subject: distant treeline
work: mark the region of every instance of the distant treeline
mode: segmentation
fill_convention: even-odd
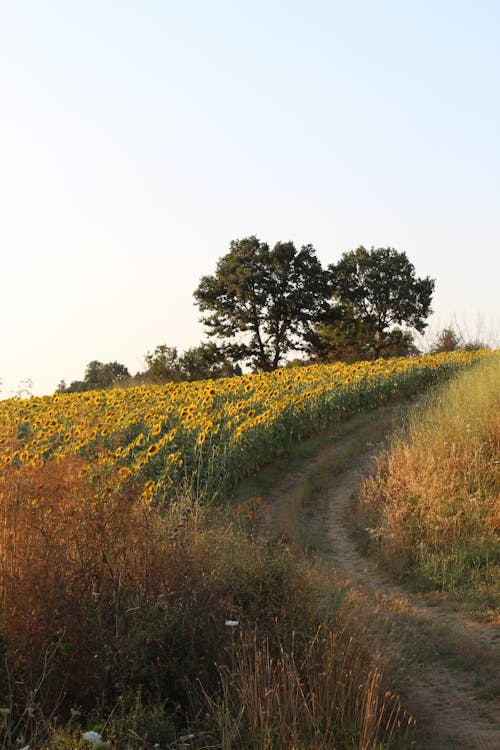
[[[87,365],[83,380],[72,381],[68,386],[63,379],[57,387],[57,392],[80,392],[124,385],[155,384],[185,380],[191,381],[212,378],[228,377],[243,374],[240,366],[229,361],[219,347],[211,342],[207,342],[191,348],[179,355],[177,348],[161,344],[151,353],[146,354],[144,359],[147,366],[145,370],[132,375],[126,366],[116,361],[105,363],[95,360]]]
[[[215,344],[208,342],[189,349],[180,355],[175,347],[169,347],[164,344],[157,346],[153,353],[149,353],[144,357],[148,368],[132,376],[126,366],[115,361],[106,363],[95,360],[87,365],[83,380],[73,381],[68,385],[62,379],[57,388],[57,392],[65,393],[80,392],[120,386],[130,386],[144,384],[159,384],[184,380],[191,381],[213,378],[228,377],[243,374],[240,366],[229,361]],[[430,347],[429,353],[435,353],[488,348],[486,344],[479,341],[465,342],[453,328],[448,327],[441,330]],[[413,343],[407,347],[399,345],[395,342],[393,347],[387,349],[383,357],[416,355],[420,353]],[[318,363],[318,358],[289,360],[285,366],[297,366]],[[338,360],[346,361],[346,358],[337,357]],[[357,357],[357,359],[366,359],[369,357]]]

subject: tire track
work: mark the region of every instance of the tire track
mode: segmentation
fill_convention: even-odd
[[[407,682],[404,696],[426,739],[431,749],[476,750],[498,750],[500,746],[500,699],[480,700],[476,699],[472,674],[448,668],[437,661],[432,665],[425,662],[407,664],[411,677]],[[325,492],[327,532],[332,544],[332,558],[335,566],[353,582],[354,586],[375,600],[378,607],[388,614],[404,611],[409,612],[409,622],[416,617],[427,623],[447,624],[453,634],[459,632],[461,639],[470,639],[471,645],[486,644],[493,647],[495,640],[495,630],[452,612],[441,606],[429,608],[421,599],[408,593],[403,587],[390,583],[373,562],[360,553],[350,534],[347,521],[354,497],[359,492],[363,479],[363,471],[354,466],[341,474]],[[397,616],[391,615],[399,628],[407,628],[409,624]],[[358,461],[358,467],[367,461]]]
[[[416,633],[424,634],[434,627],[441,630],[445,626],[455,648],[467,651],[469,664],[488,652],[500,671],[500,661],[496,655],[500,629],[479,623],[419,595],[411,594],[402,586],[393,583],[375,562],[361,553],[351,533],[353,503],[372,462],[374,445],[387,429],[387,420],[381,415],[380,419],[345,430],[314,457],[304,462],[300,468],[282,476],[266,497],[273,509],[279,508],[282,516],[287,502],[301,486],[307,486],[318,471],[325,472],[325,467],[331,466],[331,478],[322,487],[318,506],[306,523],[319,526],[328,543],[328,554],[335,569],[348,579],[349,584],[372,602],[373,609],[384,619],[391,621],[398,646],[397,656],[402,674],[406,675],[402,697],[416,721],[425,750],[500,750],[500,698],[477,700],[474,669],[452,668],[445,666],[437,653],[433,662],[413,656],[407,645],[416,639]],[[339,457],[345,450],[346,440],[361,448],[350,462],[338,471]],[[273,512],[267,512],[259,525],[259,533],[266,535],[273,531]],[[495,674],[495,666],[492,662],[489,667],[490,674]]]

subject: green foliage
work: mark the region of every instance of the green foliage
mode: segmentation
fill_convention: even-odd
[[[57,388],[57,392],[66,393],[81,392],[91,390],[97,390],[112,387],[125,382],[130,378],[130,374],[128,370],[124,365],[117,362],[104,363],[94,360],[87,365],[83,381],[72,381],[68,387],[62,379]]]
[[[145,359],[148,367],[143,376],[150,382],[178,381],[182,379],[182,375],[177,348],[173,347],[169,347],[165,344],[161,344],[156,347],[153,353],[146,354]]]
[[[233,365],[225,356],[223,351],[213,342],[203,342],[198,346],[190,348],[180,355],[175,347],[169,347],[164,344],[157,346],[153,353],[148,353],[145,358],[148,368],[144,373],[138,374],[137,379],[144,380],[150,383],[177,382],[181,380],[193,381],[205,379],[214,379],[241,374],[241,369]]]
[[[373,248],[369,251],[360,246],[357,250],[345,253],[338,263],[329,266],[334,292],[334,304],[310,339],[311,351],[317,358],[324,359],[333,358],[350,360],[373,357],[403,355],[415,353],[411,330],[422,333],[426,326],[426,319],[431,311],[430,305],[435,282],[428,277],[422,279],[415,276],[414,268],[405,253],[391,248]]]
[[[242,374],[240,366],[234,366],[214,342],[203,342],[199,346],[193,347],[180,354],[176,347],[170,347],[165,344],[158,345],[153,351],[145,354],[146,370],[131,377],[126,367],[116,362],[103,364],[98,361],[92,361],[87,366],[83,381],[72,381],[68,387],[62,379],[56,389],[56,393],[71,393],[115,387],[122,385],[133,385],[137,383],[160,384],[168,382],[178,382],[182,380],[193,381],[212,378],[229,377]]]
[[[197,346],[186,350],[180,359],[180,363],[183,379],[191,381],[206,379],[216,379],[220,377],[228,377],[241,374],[241,368],[234,366],[217,345],[213,342],[204,342]]]
[[[194,295],[209,335],[220,340],[226,353],[235,361],[245,361],[260,370],[271,371],[276,369],[287,352],[304,350],[304,339],[311,331],[311,327],[327,309],[327,301],[330,291],[329,276],[322,268],[311,245],[303,246],[298,252],[292,242],[276,243],[273,249],[254,236],[231,242],[229,252],[219,260],[215,276],[203,276]]]

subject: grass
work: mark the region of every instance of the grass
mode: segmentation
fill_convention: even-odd
[[[377,474],[366,481],[362,495],[362,513],[371,527],[372,549],[381,560],[416,590],[439,593],[462,608],[486,620],[495,620],[500,616],[499,593],[499,560],[500,500],[498,479],[500,447],[500,358],[493,355],[425,398],[410,414],[407,424],[394,439],[391,449],[380,456]]]
[[[385,407],[375,412],[363,413],[299,444],[283,422],[281,428],[291,447],[290,455],[238,486],[231,509],[204,506],[186,489],[177,491],[168,507],[157,507],[145,491],[152,478],[138,472],[117,476],[117,461],[100,464],[88,473],[85,456],[71,451],[54,454],[50,460],[29,462],[20,455],[5,465],[0,481],[0,740],[2,750],[27,745],[62,750],[82,747],[81,730],[98,730],[113,748],[179,747],[270,750],[384,749],[411,746],[412,721],[391,691],[392,677],[365,599],[349,590],[307,552],[322,543],[317,528],[303,535],[311,505],[335,473],[341,471],[356,453],[386,434],[394,415],[394,407]],[[294,486],[274,510],[279,536],[259,539],[255,531],[259,508],[277,480],[295,471]],[[395,400],[394,383],[387,379],[387,399]],[[21,440],[29,422],[20,420]],[[257,440],[263,458],[271,456]],[[237,461],[237,476],[245,473]]]
[[[245,481],[238,486],[236,498],[241,502],[248,498],[252,492],[263,498],[272,498],[272,529],[296,549],[311,552],[324,563],[326,574],[334,577],[331,565],[331,543],[324,532],[322,503],[323,494],[333,481],[351,462],[353,457],[366,452],[367,446],[379,449],[396,425],[409,418],[409,411],[422,408],[419,401],[413,403],[381,408],[375,411],[358,415],[312,441],[296,446],[291,461],[281,460],[252,477],[251,483]],[[366,620],[377,634],[377,641],[385,654],[393,649],[395,637],[404,655],[401,670],[392,663],[393,680],[403,687],[412,674],[408,671],[408,664],[438,662],[448,667],[474,674],[477,680],[476,693],[478,698],[498,696],[498,649],[492,645],[471,641],[471,637],[454,631],[450,624],[424,619],[408,607],[398,608],[397,602],[386,601],[378,610],[378,614],[366,616]],[[365,549],[369,536],[360,532],[354,519],[353,526],[358,541]],[[425,599],[428,606],[439,606],[440,599]]]
[[[26,745],[64,750],[81,746],[81,731],[95,729],[115,748],[183,747],[181,738],[190,734],[189,747],[227,750],[297,748],[377,750],[394,746],[397,721],[412,725],[395,696],[386,693],[391,684],[364,616],[342,589],[313,562],[277,540],[258,541],[222,509],[202,506],[186,495],[163,512],[138,500],[143,488],[132,483],[118,493],[104,474],[91,485],[81,481],[81,466],[76,458],[69,456],[45,467],[13,467],[2,475],[0,517],[1,548],[0,627],[2,651],[0,744],[4,750]],[[228,619],[238,623],[234,628],[224,624]]]

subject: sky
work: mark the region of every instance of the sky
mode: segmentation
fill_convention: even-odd
[[[144,355],[162,343],[184,350],[206,338],[192,294],[203,275],[214,273],[217,260],[228,252],[231,240],[255,234],[267,243],[292,240],[297,246],[312,243],[322,264],[333,263],[358,246],[393,247],[407,254],[419,275],[437,279],[428,335],[454,322],[467,334],[499,339],[500,217],[500,1],[382,0],[286,0],[140,0],[0,0],[0,396],[12,395],[29,378],[33,394],[53,393],[59,381],[81,379],[89,360],[122,362],[133,373],[144,368]]]

